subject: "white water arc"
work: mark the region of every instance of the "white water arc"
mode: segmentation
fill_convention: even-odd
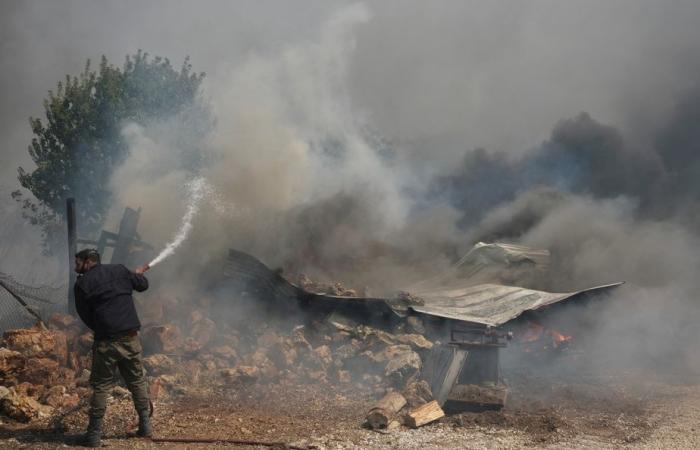
[[[181,225],[172,241],[168,243],[165,247],[147,266],[152,267],[158,264],[173,254],[176,250],[187,238],[193,227],[193,220],[199,210],[200,204],[209,190],[206,180],[202,177],[198,177],[187,183],[188,196],[186,212],[182,219]]]

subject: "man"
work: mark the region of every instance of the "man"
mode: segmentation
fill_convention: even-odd
[[[100,254],[95,249],[84,249],[75,255],[75,271],[79,274],[74,288],[76,310],[81,319],[94,333],[90,382],[93,392],[90,405],[89,424],[81,443],[89,447],[97,447],[101,446],[102,423],[106,409],[107,397],[114,384],[115,371],[118,369],[132,394],[133,400],[139,419],[138,436],[149,437],[153,434],[149,418],[150,410],[147,382],[142,362],[141,344],[138,335],[140,324],[132,295],[133,290],[140,292],[148,290],[148,281],[143,274],[149,267],[145,266],[132,272],[122,265],[100,264]]]

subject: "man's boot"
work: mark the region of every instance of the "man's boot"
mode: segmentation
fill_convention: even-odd
[[[86,447],[91,447],[95,448],[101,446],[102,424],[102,418],[98,418],[90,416],[89,422],[86,433],[78,440],[79,444]]]
[[[150,420],[150,415],[149,417],[150,411],[148,410],[143,410],[138,412],[139,419],[139,423],[137,433],[138,436],[143,437],[152,437],[153,432]]]

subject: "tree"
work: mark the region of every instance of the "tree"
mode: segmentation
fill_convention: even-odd
[[[89,59],[83,72],[76,76],[66,76],[65,81],[58,83],[56,92],[50,91],[44,102],[46,119],[29,118],[33,136],[28,152],[37,167],[31,173],[20,166],[18,178],[21,186],[33,194],[34,199],[25,198],[20,190],[12,192],[12,197],[23,203],[24,215],[31,223],[42,227],[46,249],[50,251],[63,231],[65,199],[74,196],[78,204],[78,220],[84,233],[92,233],[101,228],[109,208],[111,194],[107,182],[112,172],[127,156],[128,149],[121,134],[121,126],[128,121],[144,125],[150,120],[172,116],[197,101],[198,90],[205,73],[193,74],[187,57],[178,73],[167,59],[159,57],[150,58],[148,54],[139,50],[135,55],[128,56],[121,69],[110,64],[103,55],[98,71],[91,70]]]

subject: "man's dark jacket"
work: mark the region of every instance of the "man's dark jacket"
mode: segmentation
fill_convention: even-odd
[[[75,284],[75,291],[76,311],[85,324],[95,332],[95,339],[103,339],[119,335],[132,330],[138,330],[140,326],[132,295],[133,290],[140,292],[148,290],[148,281],[145,276],[131,272],[124,265],[99,264],[89,269],[85,274],[79,276]]]

